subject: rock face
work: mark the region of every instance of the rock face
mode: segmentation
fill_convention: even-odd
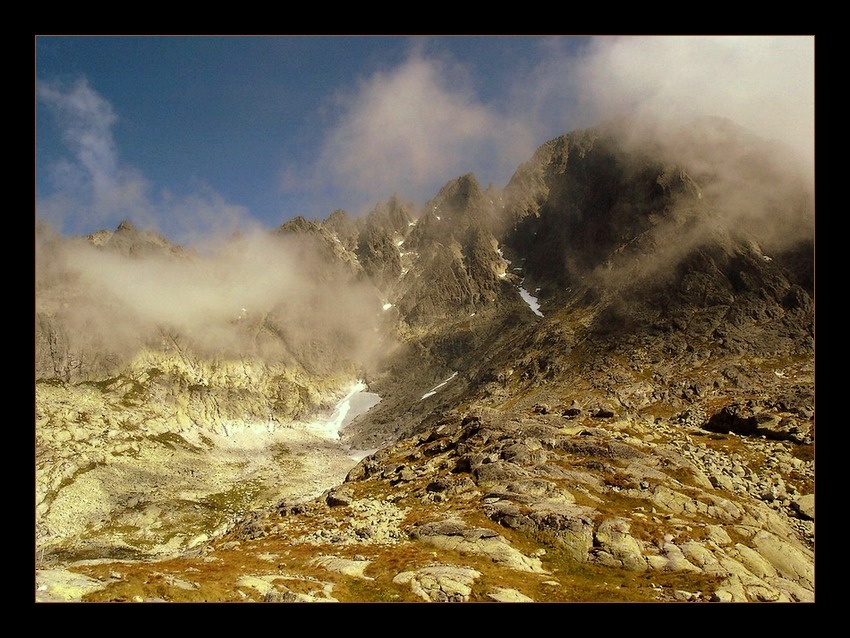
[[[104,583],[98,591],[86,580],[86,600],[134,599],[211,600],[814,601],[814,292],[811,195],[783,167],[778,151],[723,120],[695,122],[675,148],[633,143],[619,124],[571,133],[544,144],[501,191],[482,190],[472,174],[451,181],[419,211],[394,197],[361,219],[337,210],[324,222],[295,218],[274,231],[270,263],[292,250],[302,280],[330,293],[332,303],[310,285],[259,314],[247,307],[227,318],[225,334],[249,334],[244,350],[210,356],[208,344],[181,327],[144,333],[129,350],[89,340],[72,309],[94,298],[73,258],[77,246],[138,263],[190,263],[198,257],[127,225],[77,240],[37,232],[36,403],[38,545],[57,566],[78,558],[187,552],[171,567],[196,574],[189,587],[176,570],[165,585],[157,562],[119,568],[77,566],[76,574]],[[298,437],[304,423],[329,407],[359,377],[383,400],[330,442]],[[231,444],[248,423],[290,437],[276,442],[280,455],[237,453]],[[326,459],[317,476],[304,473],[308,457]],[[376,450],[355,465],[345,448]],[[316,310],[309,317],[288,313],[291,306]],[[285,496],[270,487],[293,480]],[[213,564],[217,586],[203,578]],[[96,483],[107,495],[88,499]],[[226,447],[235,463],[217,461]],[[366,341],[346,328],[365,327]],[[127,475],[146,489],[129,488]]]
[[[140,357],[124,376],[77,385],[41,380],[36,383],[36,541],[39,546],[61,555],[116,558],[152,556],[179,552],[226,529],[247,508],[269,506],[286,494],[288,498],[320,493],[330,481],[341,481],[353,460],[336,444],[308,430],[307,421],[329,417],[331,404],[345,378],[335,380],[298,375],[282,368],[252,368],[241,362],[188,370],[182,360],[149,353]],[[282,485],[279,472],[287,476]]]
[[[505,268],[497,251],[498,243],[491,230],[495,208],[472,175],[466,175],[445,185],[436,197],[427,203],[421,216],[405,241],[404,247],[417,256],[396,288],[399,310],[406,321],[415,326],[431,326],[437,321],[469,315],[494,303],[504,290],[499,275]]]

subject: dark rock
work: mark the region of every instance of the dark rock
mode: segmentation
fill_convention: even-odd
[[[348,486],[339,486],[328,491],[325,499],[328,506],[333,507],[346,507],[350,505],[353,499],[353,491]]]
[[[449,489],[452,485],[450,481],[446,478],[442,477],[434,481],[433,481],[426,486],[426,491],[431,492],[443,492]]]

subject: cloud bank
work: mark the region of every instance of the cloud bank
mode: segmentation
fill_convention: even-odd
[[[465,81],[465,70],[444,60],[415,53],[398,67],[363,80],[353,94],[337,97],[343,105],[338,121],[327,132],[315,163],[303,171],[287,170],[283,188],[304,189],[325,188],[341,194],[346,199],[334,205],[359,214],[395,192],[423,203],[434,195],[443,183],[485,162],[490,173],[494,165],[504,174],[513,169],[518,155],[510,150],[522,139],[525,151],[533,151],[532,139],[525,122],[512,120],[479,99]]]
[[[574,67],[576,88],[581,96],[580,109],[583,118],[628,115],[675,128],[696,117],[707,116],[727,118],[769,141],[779,141],[789,146],[809,168],[813,167],[814,149],[814,36],[656,36],[645,37],[596,38]]]
[[[683,168],[702,185],[701,200],[712,209],[691,232],[693,243],[719,227],[756,236],[766,250],[781,250],[802,239],[814,238],[814,37],[779,37],[685,36],[644,38],[631,37],[593,40],[577,70],[577,82],[586,89],[579,107],[586,112],[613,117],[627,115],[629,124],[626,142],[633,150],[648,150]],[[677,242],[687,244],[679,231]]]
[[[445,183],[472,171],[481,183],[504,186],[517,166],[545,141],[576,128],[587,128],[615,116],[651,121],[656,132],[679,127],[683,121],[702,115],[726,117],[763,137],[789,145],[813,173],[814,139],[814,36],[555,36],[538,38],[536,55],[499,68],[497,77],[479,75],[474,60],[462,58],[461,47],[452,55],[444,39],[413,38],[410,54],[399,64],[358,78],[316,110],[331,112],[311,158],[280,168],[281,198],[291,197],[302,203],[294,213],[323,218],[339,207],[360,214],[394,194],[421,204],[434,196]],[[122,218],[167,232],[170,237],[184,242],[199,232],[231,232],[252,222],[249,210],[226,203],[210,186],[187,196],[158,191],[137,168],[123,164],[112,133],[121,116],[84,78],[73,84],[39,83],[36,96],[62,130],[71,156],[53,165],[48,176],[53,193],[37,201],[38,216],[72,233],[94,226],[114,228]]]
[[[342,267],[325,259],[320,247],[304,236],[279,236],[259,231],[235,237],[204,254],[145,247],[135,233],[134,251],[121,250],[108,243],[101,248],[82,238],[59,238],[47,230],[36,234],[36,314],[49,323],[41,328],[62,333],[68,351],[79,357],[111,355],[118,361],[126,361],[143,348],[171,347],[176,343],[204,356],[227,358],[256,357],[269,362],[328,369],[368,361],[376,344],[375,326],[381,312],[381,302],[375,290]]]
[[[540,39],[537,63],[505,72],[498,97],[486,100],[475,92],[474,69],[416,49],[401,65],[363,79],[354,93],[343,98],[339,116],[327,133],[315,163],[301,172],[288,166],[284,189],[340,192],[347,198],[332,205],[358,212],[395,193],[423,204],[447,181],[471,171],[484,183],[496,179],[496,186],[505,186],[513,170],[547,139],[615,117],[629,117],[652,126],[655,133],[704,115],[728,118],[759,135],[788,145],[813,173],[814,139],[814,38],[777,36],[605,36],[593,38],[552,37]]]

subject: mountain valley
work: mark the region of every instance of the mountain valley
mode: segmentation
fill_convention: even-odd
[[[535,602],[814,602],[814,462],[814,194],[781,150],[725,120],[703,118],[658,143],[634,138],[624,121],[570,133],[543,144],[503,188],[482,187],[471,173],[448,182],[421,210],[395,196],[360,218],[338,210],[321,222],[296,216],[273,231],[233,236],[210,248],[184,247],[129,223],[85,237],[60,237],[41,224],[36,227],[35,396],[35,514],[36,600],[48,602],[415,602],[446,601]],[[355,409],[365,389],[375,398]]]

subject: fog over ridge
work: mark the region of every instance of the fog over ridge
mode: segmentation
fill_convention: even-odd
[[[308,150],[307,160],[263,169],[278,175],[281,196],[280,219],[260,220],[243,204],[228,201],[201,177],[178,194],[156,186],[140,169],[125,162],[112,132],[122,116],[85,76],[67,84],[54,79],[38,80],[37,98],[61,130],[69,153],[40,179],[52,187],[37,200],[37,216],[64,232],[83,234],[129,219],[143,228],[155,228],[181,244],[195,243],[205,235],[257,226],[271,228],[298,214],[319,219],[340,208],[359,216],[393,193],[422,205],[448,181],[472,171],[483,185],[505,186],[516,167],[546,140],[620,116],[650,123],[655,134],[677,128],[699,116],[728,118],[767,140],[781,141],[799,157],[813,181],[814,131],[814,36],[605,36],[590,38],[556,36],[538,38],[536,61],[504,69],[500,87],[487,87],[470,62],[454,59],[440,45],[440,38],[411,38],[410,54],[398,64],[353,78],[349,85],[338,90],[326,116],[318,145]]]
[[[101,346],[123,357],[130,357],[148,344],[159,344],[173,336],[203,355],[224,357],[254,356],[276,362],[281,356],[297,357],[304,346],[335,349],[340,356],[355,362],[369,357],[375,344],[374,326],[381,308],[374,289],[319,257],[305,237],[275,236],[260,231],[233,238],[215,252],[153,253],[130,256],[96,246],[81,238],[68,240],[37,236],[36,255],[36,312],[57,318],[72,341],[79,346]]]
[[[39,81],[36,94],[61,127],[68,154],[43,177],[53,188],[36,202],[36,218],[50,222],[64,235],[114,228],[122,218],[157,231],[187,247],[183,256],[146,255],[127,258],[74,238],[46,246],[44,237],[36,240],[36,309],[62,317],[70,338],[106,342],[115,352],[128,353],[168,332],[180,333],[203,352],[225,354],[252,352],[264,357],[281,356],[281,338],[305,347],[319,333],[359,357],[374,346],[374,326],[382,306],[370,285],[328,270],[305,236],[274,237],[267,230],[298,214],[323,218],[338,207],[359,215],[393,193],[424,204],[446,182],[471,171],[484,186],[492,180],[500,188],[539,145],[564,133],[613,120],[630,122],[620,133],[625,150],[651,152],[687,172],[700,186],[700,219],[684,236],[676,226],[658,230],[659,244],[675,252],[724,226],[757,232],[768,251],[814,235],[814,38],[810,36],[613,36],[592,38],[577,49],[564,37],[540,38],[537,63],[513,71],[502,90],[486,95],[474,81],[474,70],[435,47],[415,45],[402,63],[362,77],[337,96],[337,107],[311,160],[303,166],[270,167],[280,177],[281,193],[303,193],[307,210],[281,210],[281,219],[260,221],[243,205],[228,201],[202,180],[180,194],[157,188],[140,169],[123,160],[112,131],[122,116],[86,77],[65,84],[54,79]],[[683,196],[681,205],[694,208],[695,199]],[[708,117],[714,125],[690,126]]]

